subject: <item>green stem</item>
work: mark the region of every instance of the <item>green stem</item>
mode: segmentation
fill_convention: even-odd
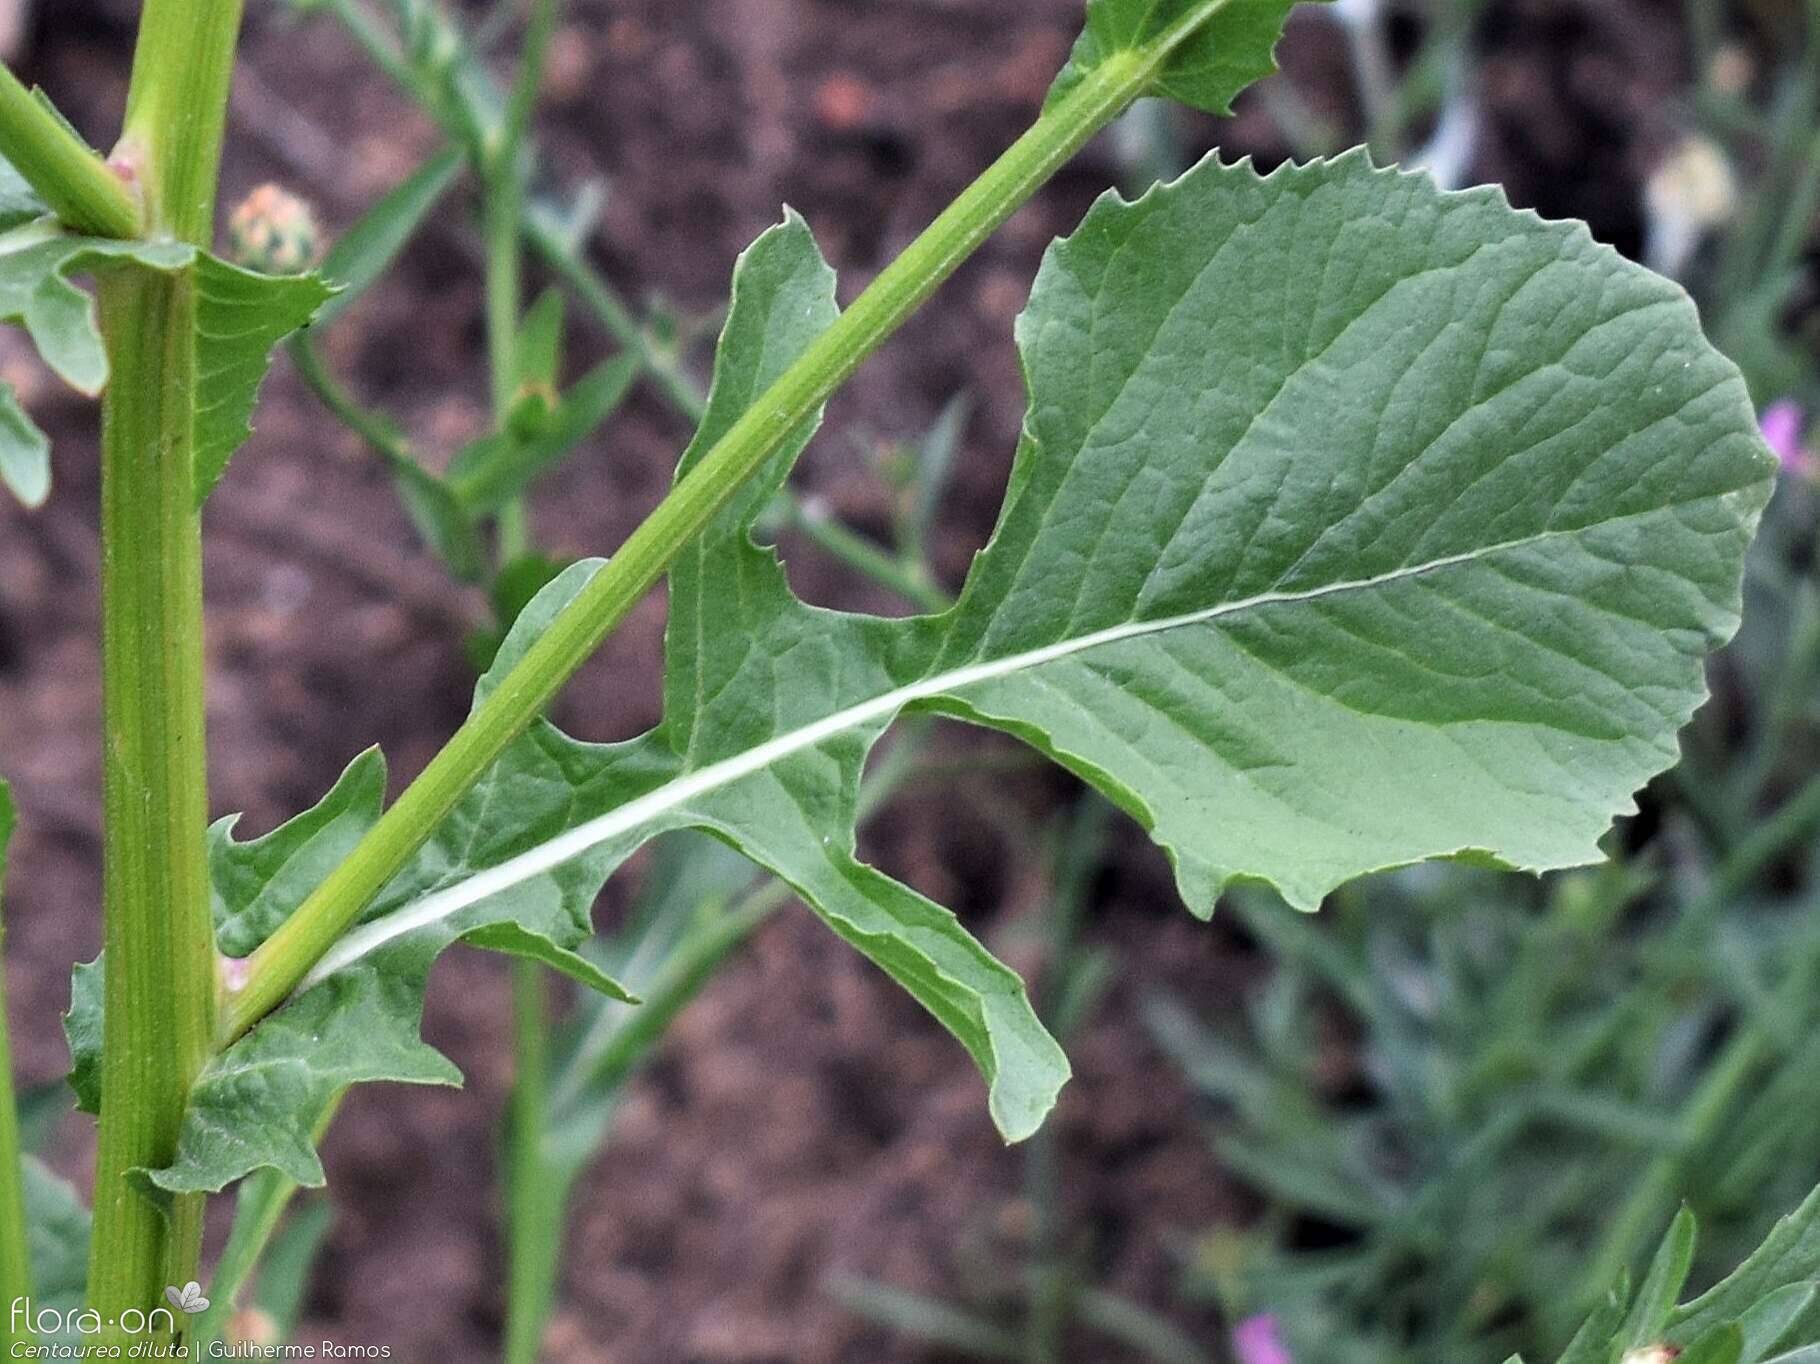
[[[386,417],[365,407],[344,388],[328,369],[309,335],[305,333],[294,337],[287,347],[297,373],[327,410],[371,447],[389,467],[421,466],[407,439]]]
[[[554,1300],[561,1235],[563,1183],[543,1158],[544,1138],[549,1116],[548,1092],[550,1077],[548,1002],[541,968],[532,962],[514,963],[513,980],[515,1043],[515,1079],[509,1109],[508,1239],[509,1261],[505,1364],[538,1364],[541,1339]]]
[[[10,1359],[15,1346],[33,1343],[30,1334],[14,1334],[11,1304],[29,1299],[32,1291],[31,1267],[28,1256],[21,1156],[11,1058],[4,972],[4,927],[0,923],[0,1344]],[[15,817],[6,783],[0,781],[0,880],[4,877],[7,845]]]
[[[542,1227],[561,1218],[560,1192],[543,1159],[549,1075],[549,1003],[540,965],[519,960],[513,964],[515,1076],[509,1119],[511,1130],[507,1241],[508,1285],[505,1359],[508,1364],[536,1364],[541,1338],[555,1294],[556,1264]],[[517,351],[522,308],[523,274],[521,223],[525,213],[526,141],[558,12],[557,0],[533,0],[521,62],[497,144],[487,149],[488,163],[483,169],[485,233],[487,245],[486,300],[495,427],[504,430],[518,395],[521,365]],[[527,553],[532,543],[524,499],[514,497],[499,511],[497,551],[501,564]]]
[[[482,168],[486,251],[486,311],[495,424],[503,430],[517,395],[519,376],[517,341],[522,312],[523,266],[520,224],[525,212],[526,140],[558,13],[557,0],[531,0],[531,13],[520,66],[497,142],[485,149],[486,163]],[[522,499],[512,499],[499,512],[499,557],[502,564],[522,555],[530,548],[528,517]]]
[[[493,167],[483,184],[483,207],[486,254],[485,291],[487,336],[492,399],[496,422],[503,423],[511,407],[517,385],[516,341],[520,322],[522,263],[520,254],[518,225],[522,197],[516,163],[503,171]]]
[[[552,624],[349,856],[251,958],[247,985],[229,1000],[222,1035],[236,1038],[286,997],[507,747],[656,583],[675,557],[792,431],[800,428],[877,348],[1025,201],[1148,86],[1174,49],[1221,7],[1211,3],[1196,10],[1148,49],[1111,56],[1057,103],[915,241],[742,417],[660,504]]]
[[[194,490],[195,297],[189,277],[122,269],[100,281],[100,315],[112,372],[103,407],[102,540],[104,787],[105,1024],[89,1301],[105,1322],[158,1305],[165,1286],[197,1277],[204,1199],[188,1195],[159,1207],[130,1184],[133,1170],[165,1166],[174,1157],[188,1091],[211,1051],[217,983],[206,856],[206,782],[201,540]],[[152,230],[203,246],[212,238],[215,190],[241,4],[239,0],[145,0],[120,154],[138,172]]]
[[[146,215],[152,231],[206,247],[212,242],[217,183],[235,49],[244,0],[146,0],[143,9],[119,154],[137,171],[146,201]]]
[[[205,848],[206,800],[200,528],[193,493],[190,391],[194,380],[194,300],[188,278],[122,271],[101,282],[101,317],[114,371],[104,404],[102,519],[106,963],[104,1045],[90,1301],[105,1319],[158,1305],[163,1286],[193,1279],[200,1250],[202,1198],[178,1198],[166,1214],[129,1185],[129,1171],[166,1165],[174,1156],[187,1094],[211,1049],[216,978]]]
[[[8,67],[0,64],[0,151],[67,227],[94,235],[124,239],[136,237],[141,229],[142,208],[124,181],[34,93],[26,89]]]

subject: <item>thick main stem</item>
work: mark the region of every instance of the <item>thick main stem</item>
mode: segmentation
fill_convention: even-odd
[[[547,1123],[550,1056],[548,1005],[539,966],[528,962],[513,963],[515,1078],[507,1116],[509,1276],[504,1364],[537,1364],[542,1336],[555,1295],[557,1254],[561,1227],[564,1190],[557,1173],[549,1168],[543,1153]]]
[[[227,1001],[223,1037],[237,1037],[285,999],[501,753],[656,583],[676,556],[791,432],[811,417],[844,382],[1005,220],[1152,82],[1176,48],[1224,5],[1211,0],[1147,48],[1110,56],[1055,105],[919,237],[739,420],[624,543],[609,563],[570,603],[350,855],[253,956],[246,986]]]
[[[105,1321],[159,1305],[164,1287],[193,1279],[200,1250],[202,1199],[177,1198],[165,1212],[129,1184],[131,1170],[165,1166],[174,1157],[187,1094],[211,1049],[216,982],[206,859],[206,790],[200,530],[193,492],[190,396],[195,378],[193,295],[188,278],[135,271],[112,274],[101,284],[101,318],[115,370],[105,398],[102,477],[105,874],[105,1024],[90,1300]]]
[[[206,858],[206,780],[201,545],[193,466],[197,375],[195,297],[189,276],[124,269],[100,281],[100,314],[112,372],[103,407],[102,537],[105,871],[105,1023],[89,1300],[106,1323],[159,1306],[164,1287],[196,1278],[204,1204],[200,1196],[178,1197],[161,1208],[133,1186],[133,1171],[164,1166],[173,1158],[189,1090],[213,1048],[216,978]],[[135,172],[144,197],[147,235],[208,246],[212,238],[216,184],[242,0],[144,0],[119,160]]]

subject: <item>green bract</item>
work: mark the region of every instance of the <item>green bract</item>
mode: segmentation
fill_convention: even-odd
[[[436,950],[486,921],[528,924],[560,944],[582,935],[599,883],[648,837],[679,826],[711,830],[793,886],[833,929],[904,985],[968,1047],[990,1083],[993,1117],[1014,1140],[1039,1124],[1067,1070],[1016,980],[940,908],[855,859],[853,807],[867,751],[903,711],[935,711],[1015,733],[1091,782],[1140,820],[1172,857],[1185,900],[1202,915],[1235,877],[1269,882],[1303,908],[1359,873],[1444,856],[1536,870],[1583,863],[1639,785],[1674,761],[1676,731],[1703,697],[1701,658],[1735,628],[1741,561],[1773,474],[1737,372],[1703,340],[1681,290],[1594,243],[1584,230],[1514,211],[1491,189],[1456,194],[1352,156],[1266,175],[1212,161],[1133,204],[1108,196],[1046,260],[1019,330],[1032,403],[999,526],[951,612],[896,621],[818,610],[800,602],[748,531],[811,433],[801,428],[671,569],[665,723],[630,744],[584,745],[542,723],[512,748],[289,1004],[215,1062],[198,1086],[177,1165],[153,1177],[168,1190],[213,1189],[264,1164],[317,1180],[310,1136],[329,1098],[356,1079],[450,1079],[415,1035],[423,975]],[[708,413],[682,473],[834,317],[833,277],[794,217],[741,259]],[[576,565],[527,608],[481,688],[483,694],[599,566]]]

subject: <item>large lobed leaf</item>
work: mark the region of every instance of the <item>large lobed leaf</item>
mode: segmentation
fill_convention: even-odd
[[[1018,734],[1117,800],[1169,851],[1186,901],[1201,915],[1236,877],[1269,882],[1302,907],[1359,873],[1443,856],[1535,869],[1584,863],[1637,787],[1674,760],[1675,733],[1702,698],[1701,657],[1735,628],[1742,557],[1773,473],[1735,369],[1707,345],[1682,291],[1594,243],[1581,226],[1546,224],[1487,189],[1452,195],[1355,155],[1263,176],[1212,161],[1133,204],[1109,196],[1048,256],[1019,329],[1032,403],[999,527],[950,613],[892,622],[803,605],[748,530],[811,433],[803,429],[672,569],[664,724],[629,744],[583,745],[542,724],[513,747],[300,995],[219,1060],[198,1090],[177,1166],[156,1176],[169,1189],[212,1189],[264,1163],[319,1178],[307,1136],[334,1088],[362,1077],[446,1079],[416,1037],[423,973],[439,947],[483,921],[515,920],[557,939],[583,932],[597,887],[644,840],[675,827],[711,830],[792,885],[829,925],[917,996],[967,1046],[989,1081],[993,1115],[1008,1138],[1033,1131],[1066,1075],[1066,1062],[1032,1015],[1020,984],[939,907],[856,860],[853,805],[868,749],[904,709],[934,710]],[[741,259],[708,416],[684,470],[833,316],[833,279],[794,218]],[[527,608],[496,666],[503,668],[598,566],[576,565]],[[314,1068],[307,1095],[272,1078]]]

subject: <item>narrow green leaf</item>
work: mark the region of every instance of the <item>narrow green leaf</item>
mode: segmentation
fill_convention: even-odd
[[[264,1170],[243,1182],[236,1191],[233,1222],[208,1285],[209,1308],[191,1323],[193,1339],[203,1350],[224,1337],[228,1322],[242,1305],[241,1297],[297,1191],[296,1184],[273,1170]]]
[[[1622,1349],[1631,1350],[1660,1339],[1669,1316],[1675,1306],[1692,1266],[1696,1235],[1695,1219],[1690,1209],[1683,1207],[1678,1212],[1661,1246],[1618,1334]]]
[[[462,941],[471,946],[541,963],[610,999],[631,1005],[643,1002],[584,956],[557,945],[541,935],[527,932],[508,920],[480,926],[463,935]]]
[[[403,506],[423,542],[435,553],[453,576],[464,582],[477,582],[485,575],[486,555],[478,527],[452,488],[409,457],[388,459]]]
[[[1740,1364],[1745,1346],[1744,1332],[1739,1324],[1733,1323],[1715,1328],[1697,1340],[1677,1357],[1676,1364]]]
[[[450,470],[449,485],[463,505],[475,512],[490,512],[523,495],[537,478],[562,462],[617,410],[641,370],[638,360],[631,356],[622,356],[602,364],[578,382],[544,415],[533,434],[511,429],[483,438],[466,448]]]
[[[1683,1344],[1695,1340],[1719,1326],[1741,1320],[1747,1312],[1775,1292],[1790,1285],[1810,1284],[1820,1277],[1820,1190],[1816,1190],[1796,1211],[1778,1222],[1757,1250],[1727,1278],[1694,1301],[1677,1309],[1671,1316],[1666,1334],[1670,1341]]]
[[[1792,1329],[1814,1302],[1819,1289],[1813,1281],[1788,1285],[1767,1295],[1747,1311],[1738,1322],[1743,1337],[1742,1364],[1755,1364],[1784,1341]]]
[[[294,1211],[277,1233],[260,1265],[255,1301],[258,1308],[270,1319],[281,1339],[291,1340],[303,1308],[310,1275],[316,1265],[333,1220],[333,1207],[327,1199],[317,1199]]]
[[[1617,1350],[1615,1345],[1616,1335],[1624,1320],[1630,1295],[1630,1278],[1626,1273],[1595,1309],[1573,1338],[1560,1358],[1559,1364],[1616,1364]]]
[[[314,326],[329,326],[384,274],[452,186],[466,161],[459,148],[445,148],[426,160],[414,173],[382,198],[336,241],[324,258],[318,273],[340,290],[317,310]]]
[[[1057,103],[1097,67],[1124,54],[1133,54],[1168,35],[1182,35],[1157,77],[1152,92],[1218,115],[1229,113],[1232,99],[1245,87],[1277,71],[1273,52],[1295,0],[1089,0],[1085,29],[1050,93],[1049,105]]]
[[[527,312],[521,327],[515,354],[517,365],[517,387],[522,391],[541,391],[553,393],[560,374],[565,316],[565,299],[560,289],[552,288],[544,291]]]
[[[939,1299],[870,1280],[839,1277],[830,1286],[830,1292],[849,1312],[931,1345],[972,1359],[1017,1361],[1026,1357],[1017,1333]]]
[[[16,1096],[21,1150],[29,1154],[41,1153],[65,1117],[73,1110],[72,1097],[65,1080],[54,1080],[21,1090]]]
[[[49,442],[44,434],[24,411],[11,387],[0,384],[0,480],[24,506],[35,509],[48,497],[51,474]]]

